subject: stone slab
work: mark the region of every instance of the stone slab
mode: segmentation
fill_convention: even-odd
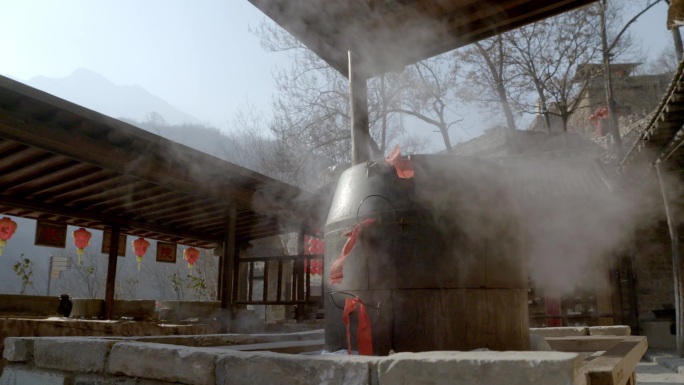
[[[616,325],[614,326],[592,326],[588,328],[589,334],[591,336],[631,336],[631,328],[626,325]]]
[[[641,330],[640,334],[647,336],[650,349],[676,349],[676,336],[671,333],[671,329],[672,321],[641,321],[640,326]]]
[[[325,335],[323,329],[310,331],[290,333],[264,334],[212,334],[198,335],[176,336],[151,336],[131,337],[119,338],[123,340],[169,344],[200,347],[227,346],[263,343],[291,341],[307,341],[323,339]]]
[[[533,351],[551,351],[553,350],[549,344],[544,337],[534,334],[530,334],[530,350]]]
[[[373,357],[322,355],[317,356],[305,355],[293,355],[262,352],[258,353],[238,352],[232,352],[218,357],[216,368],[216,374],[217,384],[244,385],[264,384],[297,385],[322,384],[331,385],[371,385],[371,369],[382,359]]]
[[[3,356],[7,361],[14,362],[26,362],[31,360],[33,356],[33,344],[34,338],[7,337],[4,342],[5,348],[4,346]]]
[[[545,337],[562,337],[581,336],[585,336],[589,335],[589,331],[587,327],[550,327],[546,328],[530,328],[530,333],[532,334],[539,335]]]
[[[100,299],[75,299],[75,298],[71,300],[73,305],[71,314],[70,315],[71,318],[97,318],[102,316],[104,312],[104,300]]]
[[[53,297],[41,296],[19,295],[7,294],[2,294],[0,297],[0,314],[5,314],[19,316],[19,315],[42,316],[58,315],[57,311],[59,303],[59,298],[56,296]]]
[[[622,336],[588,336],[566,337],[545,337],[546,340],[553,350],[567,352],[588,352],[605,351],[610,349],[624,341],[628,337]]]
[[[637,384],[650,385],[665,385],[684,384],[684,374],[678,374],[656,363],[641,361],[636,368],[636,376]]]
[[[151,343],[127,342],[118,342],[112,348],[108,359],[107,374],[120,375],[172,382],[178,382],[190,385],[215,385],[215,360],[216,354],[206,350],[210,348],[183,347]]]
[[[33,353],[35,366],[39,368],[88,373],[89,372],[104,372],[106,365],[109,352],[115,341],[97,338],[59,337],[48,337],[35,339]]]
[[[152,319],[156,318],[155,307],[155,300],[115,300],[113,304],[112,317],[116,318],[121,317],[129,317],[137,319]]]
[[[177,383],[164,382],[160,381],[118,376],[107,376],[92,374],[77,374],[73,381],[73,385],[177,385]]]
[[[474,351],[472,352],[445,352],[399,353],[388,357],[379,362],[378,373],[379,385],[407,385],[420,384],[443,385],[525,385],[534,384],[557,385],[586,385],[585,378],[580,372],[582,361],[579,355],[573,353],[551,352],[514,352]]]
[[[60,372],[41,370],[33,368],[29,366],[18,364],[13,364],[5,367],[0,378],[0,385],[71,385],[71,380],[67,374]]]
[[[254,343],[270,342],[287,341],[299,341],[314,340],[323,339],[325,336],[325,331],[322,329],[315,330],[309,331],[290,333],[260,334],[253,334],[251,335],[254,340]]]
[[[216,347],[221,349],[237,351],[267,351],[280,353],[295,354],[313,352],[321,352],[324,348],[324,339],[319,340],[303,341],[290,341],[274,342],[240,345],[236,345],[221,347]]]

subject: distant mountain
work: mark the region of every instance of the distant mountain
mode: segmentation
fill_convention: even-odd
[[[147,120],[151,113],[155,113],[161,116],[169,124],[199,123],[198,119],[176,108],[167,102],[139,86],[116,85],[101,75],[86,69],[78,69],[69,76],[62,78],[50,78],[41,76],[33,78],[27,81],[28,85],[85,107],[118,119],[126,118],[140,122]]]

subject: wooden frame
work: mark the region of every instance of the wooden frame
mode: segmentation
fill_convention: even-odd
[[[581,369],[587,380],[587,385],[636,385],[635,378],[635,368],[647,349],[647,338],[643,336],[629,336],[625,337],[615,336],[583,336],[581,337],[546,337],[546,340],[554,350],[574,352],[590,352],[603,351],[602,355],[598,354],[592,359],[585,362]]]
[[[67,225],[63,224],[51,223],[38,220],[37,223],[35,235],[35,245],[59,248],[65,248],[66,242],[66,235]]]
[[[156,261],[166,263],[176,263],[177,255],[177,245],[174,243],[161,242],[157,242],[156,253]]]
[[[111,231],[109,230],[103,230],[103,236],[101,250],[102,254],[109,254],[110,245]],[[118,251],[117,255],[120,257],[125,257],[126,251],[126,244],[127,236],[124,234],[120,234],[119,237],[118,247]]]

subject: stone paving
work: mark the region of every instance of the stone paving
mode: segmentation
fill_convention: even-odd
[[[684,359],[678,358],[673,350],[649,350],[644,356],[641,362],[637,366],[636,371],[637,385],[661,385],[684,384]]]

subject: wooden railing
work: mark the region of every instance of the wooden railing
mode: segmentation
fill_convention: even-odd
[[[312,294],[311,275],[306,267],[311,265],[311,260],[320,260],[322,265],[323,255],[298,255],[292,256],[253,257],[238,260],[234,278],[233,303],[237,305],[280,305],[315,304],[319,302],[320,297]],[[257,293],[260,288],[262,293]]]

